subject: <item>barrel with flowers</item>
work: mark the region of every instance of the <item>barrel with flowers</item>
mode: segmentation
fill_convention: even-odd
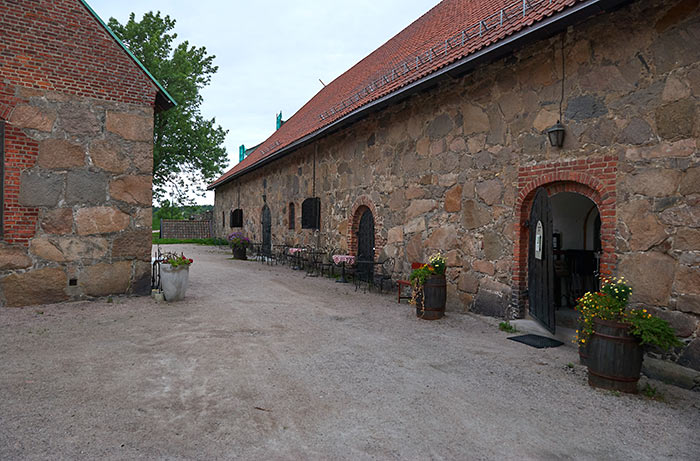
[[[653,345],[665,349],[682,345],[667,322],[651,315],[646,309],[628,309],[628,303],[632,290],[623,277],[603,280],[600,291],[587,293],[578,300],[576,307],[580,317],[580,327],[577,331],[577,339],[581,350],[588,350],[588,378],[590,386],[630,393],[636,393],[643,357],[643,345]]]
[[[413,289],[413,293],[411,303],[416,305],[416,314],[418,318],[429,320],[435,320],[444,317],[446,301],[446,281],[445,277],[446,261],[444,257],[439,253],[430,257],[429,263],[425,264],[414,270],[411,274],[410,279]]]

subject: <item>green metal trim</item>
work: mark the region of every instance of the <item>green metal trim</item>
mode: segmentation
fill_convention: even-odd
[[[114,33],[93,9],[89,5],[86,0],[79,0],[91,14],[104,28],[109,34],[122,48],[139,67],[152,81],[166,98],[169,103],[173,105],[169,107],[177,106],[177,102],[139,60],[124,44]]]

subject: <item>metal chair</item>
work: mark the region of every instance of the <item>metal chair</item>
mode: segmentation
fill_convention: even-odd
[[[379,270],[374,272],[374,285],[379,285],[380,289],[380,293],[383,292],[383,287],[385,282],[389,281],[389,287],[393,286],[393,277],[395,262],[394,258],[387,258],[380,264],[375,268]]]

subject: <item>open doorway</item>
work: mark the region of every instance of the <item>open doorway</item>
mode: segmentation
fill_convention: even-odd
[[[553,247],[553,268],[554,272],[553,295],[554,306],[557,312],[556,317],[557,325],[575,328],[575,314],[573,310],[577,300],[587,291],[597,291],[599,287],[599,273],[601,250],[601,219],[599,210],[595,203],[586,196],[571,192],[560,192],[551,197],[553,225],[552,243]]]

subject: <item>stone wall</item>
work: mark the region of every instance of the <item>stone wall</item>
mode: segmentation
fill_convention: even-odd
[[[700,189],[700,155],[697,142],[700,132],[700,47],[688,45],[700,41],[700,16],[696,2],[637,1],[568,29],[566,33],[528,46],[517,53],[399,103],[216,189],[214,228],[219,237],[231,231],[221,223],[222,212],[241,207],[244,211],[244,229],[255,241],[261,237],[260,215],[264,202],[272,209],[273,243],[302,244],[317,243],[354,252],[352,234],[356,211],[366,205],[375,211],[377,245],[383,254],[397,259],[397,277],[406,277],[412,261],[425,261],[435,250],[447,253],[448,309],[459,312],[468,310],[499,316],[522,315],[527,311],[526,242],[530,200],[538,185],[552,192],[570,191],[586,195],[598,205],[602,220],[603,270],[629,278],[635,290],[632,301],[644,304],[670,321],[689,346],[674,360],[700,370]],[[300,211],[302,200],[315,194],[321,198],[321,231],[288,229],[287,206],[292,201]],[[565,73],[562,107],[566,136],[563,149],[550,147],[542,131],[559,119],[563,69]]]
[[[150,286],[152,143],[153,108],[97,100],[78,96],[20,87],[15,87],[16,104],[9,114],[6,124],[4,241],[0,243],[0,301],[7,306],[21,306],[124,293],[149,293]]]

